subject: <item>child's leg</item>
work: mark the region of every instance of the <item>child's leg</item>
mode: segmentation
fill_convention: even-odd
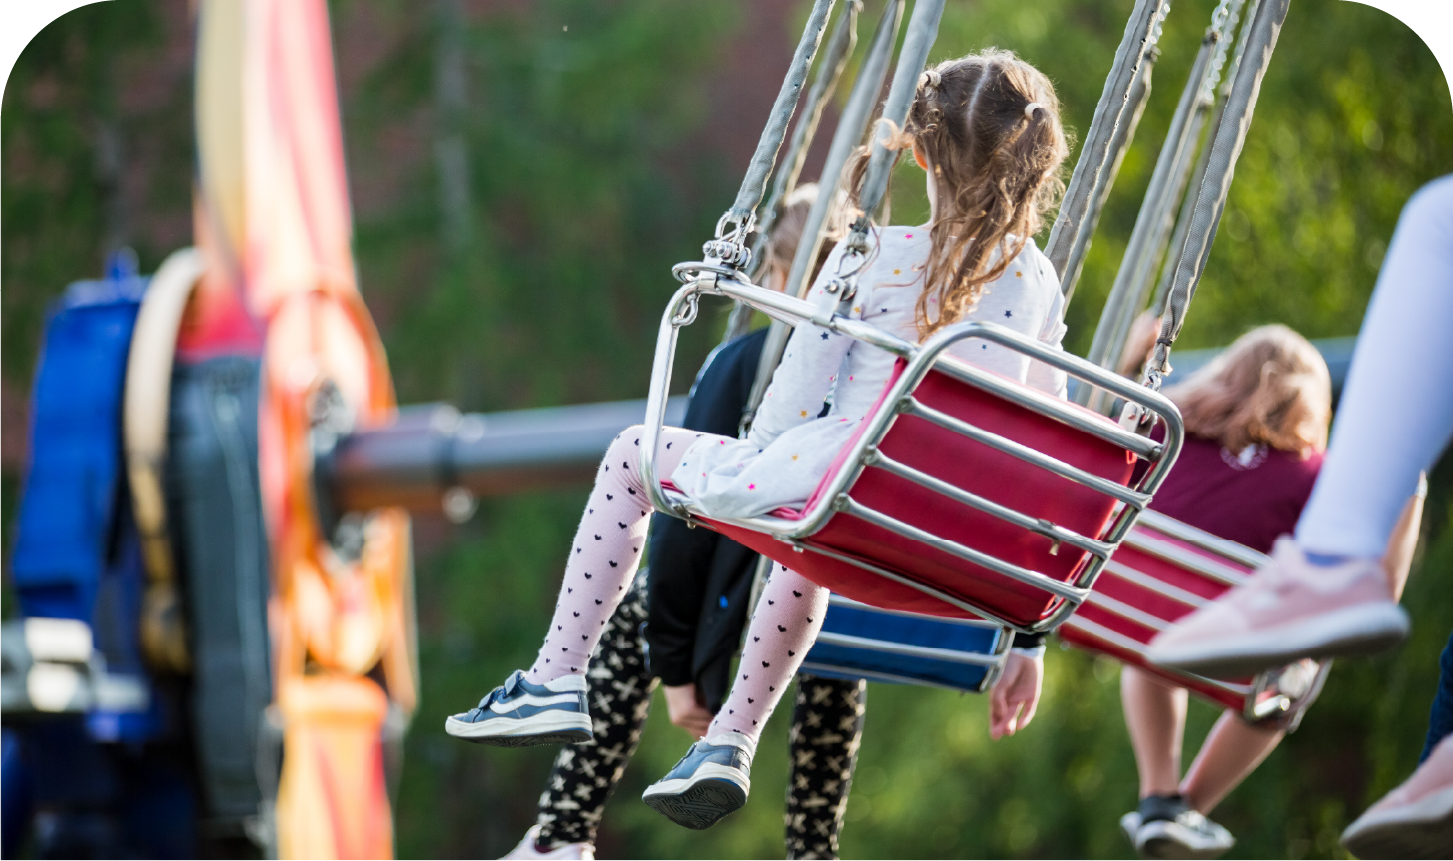
[[[789,752],[790,767],[785,820],[787,858],[837,858],[841,830],[864,723],[866,684],[862,679],[850,681],[798,674]]]
[[[1178,792],[1183,732],[1187,706],[1187,691],[1131,666],[1124,666],[1121,677],[1122,705],[1126,724],[1131,740],[1140,780],[1139,795],[1141,799],[1153,796],[1169,796]]]
[[[570,674],[583,675],[602,632],[621,601],[636,572],[651,510],[639,473],[641,426],[632,426],[613,441],[597,473],[596,481],[571,548],[559,597],[545,642],[527,676],[529,683],[542,684]],[[657,478],[667,478],[678,464],[686,448],[702,433],[664,427],[657,458]]]
[[[814,584],[777,562],[774,566],[749,624],[738,673],[728,697],[708,730],[707,739],[724,732],[738,731],[756,743],[766,722],[817,636],[827,608],[829,589]]]
[[[1318,554],[1375,558],[1382,556],[1406,498],[1414,492],[1420,471],[1429,470],[1453,432],[1453,396],[1439,375],[1453,364],[1453,340],[1447,336],[1453,318],[1453,179],[1443,178],[1424,187],[1405,205],[1362,325],[1327,454],[1311,496],[1296,528],[1296,538],[1304,550]]]
[[[1227,710],[1211,731],[1181,785],[1180,791],[1189,806],[1203,814],[1209,814],[1219,802],[1242,782],[1278,744],[1285,733],[1278,728],[1247,724],[1238,713]]]
[[[603,639],[589,666],[589,703],[595,727],[594,740],[561,749],[539,803],[537,850],[550,851],[572,843],[594,844],[603,810],[637,746],[646,718],[656,680],[647,673],[640,626],[647,616],[646,593],[639,578],[605,628]]]

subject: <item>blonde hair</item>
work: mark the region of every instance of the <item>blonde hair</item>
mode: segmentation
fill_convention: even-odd
[[[1261,444],[1305,458],[1326,448],[1331,409],[1331,379],[1325,360],[1310,342],[1284,325],[1259,326],[1239,338],[1217,358],[1186,381],[1164,392],[1182,412],[1186,432],[1218,441],[1229,450],[1237,453],[1252,444]]]
[[[979,299],[986,284],[996,280],[1042,226],[1044,215],[1054,206],[1065,187],[1059,173],[1069,148],[1053,86],[1045,75],[1009,51],[992,48],[940,64],[923,73],[903,131],[892,145],[901,148],[918,147],[934,175],[938,216],[930,228],[931,246],[915,314],[921,339],[965,316]],[[850,186],[855,207],[866,171],[866,159],[858,161]],[[996,247],[1001,252],[996,263],[989,265]],[[928,313],[934,303],[938,314]]]

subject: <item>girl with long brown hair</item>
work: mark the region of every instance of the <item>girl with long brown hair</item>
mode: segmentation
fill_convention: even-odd
[[[828,257],[808,299],[821,302],[828,281],[851,267],[859,285],[851,315],[914,342],[956,321],[989,320],[1058,347],[1064,334],[1063,302],[1054,268],[1031,240],[1060,190],[1059,170],[1068,150],[1053,88],[1045,76],[1009,52],[992,50],[940,64],[922,74],[905,130],[892,136],[926,171],[931,220],[923,226],[875,228],[867,258],[852,257],[841,243]],[[809,325],[795,331],[746,440],[665,428],[656,454],[660,468],[712,517],[749,516],[804,503],[890,379],[895,357],[886,352]],[[472,741],[502,745],[584,741],[593,737],[584,674],[599,635],[627,588],[640,556],[650,506],[637,473],[641,433],[634,427],[619,436],[607,453],[571,550],[557,610],[533,667],[516,673],[471,711],[449,718],[447,731]],[[706,732],[676,767],[643,795],[648,804],[680,824],[703,829],[745,804],[758,736],[821,627],[829,591],[776,564],[753,615],[731,690]],[[1042,648],[1013,654],[992,699],[991,731],[997,736],[1028,724],[1038,699]],[[969,339],[950,349],[957,357],[1056,395],[1064,394],[1064,375],[998,346]],[[863,173],[857,170],[849,189],[855,201]]]

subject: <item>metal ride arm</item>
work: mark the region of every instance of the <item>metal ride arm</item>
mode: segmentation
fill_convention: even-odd
[[[922,345],[912,344],[863,322],[835,314],[826,318],[815,304],[751,285],[727,267],[709,263],[678,265],[677,275],[687,281],[668,304],[659,332],[641,451],[641,475],[652,503],[658,510],[694,523],[712,520],[764,533],[815,553],[811,538],[836,511],[847,512],[884,528],[1063,599],[1060,609],[1037,624],[1022,627],[997,617],[994,611],[856,560],[846,560],[927,593],[958,608],[1029,633],[1051,629],[1065,619],[1088,596],[1089,588],[1117,542],[1125,535],[1178,454],[1184,432],[1177,409],[1161,395],[1075,357],[991,323],[962,323],[943,329]],[[878,410],[865,418],[866,428],[818,501],[797,520],[764,515],[750,518],[712,518],[687,497],[662,486],[656,462],[679,327],[693,323],[702,294],[733,298],[789,325],[813,325],[892,352],[909,363]],[[955,489],[947,490],[880,455],[875,446],[901,411],[935,420],[934,414],[911,396],[916,385],[934,368],[1025,408],[1143,456],[1152,464],[1137,488],[1126,489],[1039,452],[952,419],[939,424],[1119,500],[1125,504],[1103,537],[1093,539]],[[862,470],[870,466],[895,471],[953,500],[1089,553],[1092,560],[1072,583],[1065,583],[901,523],[850,498],[848,492]],[[1159,444],[1092,417],[1051,395],[1008,383],[943,353],[953,344],[967,338],[980,338],[1020,352],[1134,403],[1167,424],[1166,442]]]

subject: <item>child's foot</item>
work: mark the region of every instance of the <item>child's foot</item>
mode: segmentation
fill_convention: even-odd
[[[523,672],[517,670],[499,687],[492,691],[471,711],[449,717],[446,721],[446,733],[476,743],[510,747],[557,743],[582,743],[593,739],[592,724],[586,702],[587,682],[583,676],[569,675],[538,685],[525,681]]]
[[[1343,832],[1341,840],[1348,851],[1361,858],[1445,858],[1453,844],[1453,736],[1441,742],[1412,776],[1369,809]]]
[[[538,842],[541,827],[537,824],[530,828],[522,841],[502,859],[559,859],[559,861],[594,861],[594,846],[589,843],[569,843],[550,849],[542,849]]]
[[[1256,573],[1250,581],[1190,615],[1155,638],[1147,651],[1147,660],[1172,669],[1217,678],[1248,676],[1304,658],[1322,658],[1371,654],[1394,646],[1408,635],[1408,615],[1391,599],[1383,570],[1375,559],[1350,558],[1338,564],[1321,568],[1309,563],[1294,541],[1279,540],[1271,562]]]
[[[644,792],[643,802],[678,824],[694,829],[705,829],[745,805],[750,788],[749,774],[756,744],[740,732],[725,732],[710,738],[699,740],[667,775]]]
[[[1142,858],[1167,859],[1217,859],[1235,845],[1234,837],[1223,827],[1187,806],[1181,796],[1149,796],[1141,800],[1138,810],[1123,816],[1120,824]]]

